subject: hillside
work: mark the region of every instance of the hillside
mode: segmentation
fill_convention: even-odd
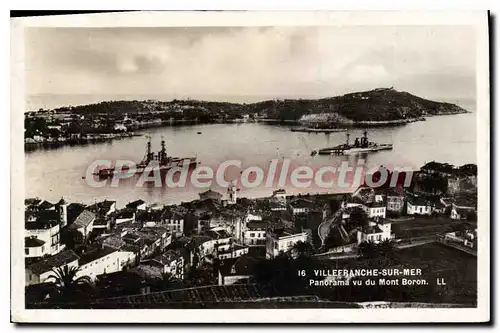
[[[351,93],[335,97],[319,99],[298,99],[270,100],[254,103],[244,104],[190,100],[175,100],[167,102],[150,100],[146,101],[110,101],[80,106],[59,108],[54,111],[81,114],[106,114],[110,116],[121,116],[125,113],[129,114],[154,114],[164,119],[208,121],[207,122],[240,118],[245,114],[262,118],[286,121],[313,120],[327,121],[337,123],[348,123],[382,121],[393,121],[416,118],[431,115],[456,114],[469,112],[454,104],[432,101],[404,92],[397,91],[392,88],[379,88],[368,91]]]
[[[250,106],[257,112],[266,114],[268,118],[287,120],[298,120],[308,115],[325,114],[339,122],[382,121],[398,120],[412,118],[416,118],[428,115],[436,115],[466,113],[464,109],[454,104],[437,102],[424,99],[406,92],[400,92],[390,88],[380,88],[369,91],[352,93],[336,97],[313,100],[297,100],[267,101],[254,104]]]

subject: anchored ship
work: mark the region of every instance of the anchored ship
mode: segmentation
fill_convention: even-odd
[[[158,162],[151,166],[156,170],[164,171],[174,167],[182,167],[186,162],[190,168],[196,166],[198,162],[196,157],[172,157],[167,155],[166,146],[164,138],[162,136],[161,145],[161,150],[156,154],[152,151],[151,138],[152,137],[148,136],[148,140],[144,157],[140,162],[136,164],[136,173],[143,173],[148,165],[154,161]],[[114,174],[128,170],[125,168],[117,170],[114,167],[102,169],[93,174],[103,178],[112,177]]]
[[[337,155],[357,153],[368,152],[374,152],[384,150],[392,150],[393,146],[392,144],[381,144],[368,141],[367,131],[364,131],[362,138],[356,138],[352,145],[349,140],[350,138],[350,134],[346,132],[346,142],[343,144],[328,148],[325,148],[313,151],[312,154],[327,155]]]

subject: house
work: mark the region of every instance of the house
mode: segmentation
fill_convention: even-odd
[[[313,201],[306,199],[302,198],[298,198],[293,200],[289,203],[289,207],[292,215],[306,214],[310,211],[315,208],[315,204]]]
[[[282,252],[287,252],[292,249],[293,245],[299,242],[308,242],[308,236],[306,232],[295,232],[292,230],[287,229],[283,227],[276,227],[269,230],[266,234],[266,258],[268,259],[273,258],[277,256]]]
[[[266,232],[268,225],[268,223],[264,221],[251,221],[247,223],[246,229],[243,233],[243,243],[247,245],[265,245],[266,241]]]
[[[25,257],[29,258],[36,257],[41,257],[47,254],[47,247],[46,242],[33,236],[30,237],[25,237]]]
[[[147,209],[147,205],[146,202],[140,199],[126,205],[126,208],[128,208],[134,211],[143,210],[143,211]]]
[[[80,269],[77,274],[77,276],[88,276],[91,280],[95,280],[100,275],[119,271],[135,262],[137,256],[133,252],[111,248],[103,246],[96,247],[82,253],[79,261]]]
[[[444,214],[446,210],[446,205],[440,200],[434,200],[433,204],[432,205],[432,213],[440,214]]]
[[[272,198],[273,198],[278,202],[284,204],[286,204],[286,193],[285,189],[278,189],[273,191]]]
[[[111,201],[105,200],[101,202],[100,202],[88,207],[87,209],[99,215],[106,216],[104,217],[108,216],[116,211],[116,201]]]
[[[358,245],[363,242],[370,242],[378,243],[387,240],[393,239],[394,235],[391,232],[391,223],[385,220],[381,220],[377,221],[369,221],[368,226],[358,229],[357,234],[357,241]]]
[[[407,214],[410,215],[430,215],[432,212],[432,206],[430,202],[424,198],[420,197],[416,197],[410,196],[407,200]]]
[[[171,231],[177,235],[182,235],[184,232],[184,216],[174,211],[170,210],[166,210],[162,213],[161,217],[161,221],[164,226],[168,227]]]
[[[197,233],[200,234],[201,234],[209,230],[210,228],[211,215],[209,214],[204,214],[198,218],[197,225]]]
[[[244,255],[238,258],[226,259],[221,262],[218,274],[218,285],[229,285],[237,283],[245,283],[249,281],[252,275],[253,268],[256,262],[253,258],[248,255]]]
[[[78,231],[84,238],[87,238],[93,228],[93,225],[96,219],[96,215],[88,210],[84,210],[69,227],[70,229]]]
[[[78,267],[79,256],[75,252],[71,250],[65,250],[58,253],[53,256],[48,257],[26,266],[25,272],[26,278],[26,285],[38,284],[46,282],[49,276],[55,272],[52,271],[61,268],[61,269],[66,266],[71,267]]]
[[[421,172],[429,174],[437,174],[444,177],[448,177],[454,174],[454,166],[450,164],[446,163],[441,163],[433,161],[431,161],[422,166],[420,170]]]
[[[206,191],[199,193],[200,200],[204,200],[208,199],[215,200],[215,201],[220,203],[223,197],[223,194],[219,193],[210,189]]]
[[[117,213],[116,217],[115,218],[115,225],[118,225],[126,223],[135,223],[136,213],[130,209],[126,209]]]
[[[366,203],[362,205],[362,207],[365,211],[368,217],[377,219],[386,217],[386,207],[384,203],[379,201],[374,201],[372,202]]]
[[[228,244],[221,244],[216,247],[216,250],[217,256],[220,260],[232,258],[236,258],[249,253],[249,247],[244,245],[231,242]]]
[[[150,276],[161,277],[163,274],[167,274],[177,279],[182,280],[184,279],[184,258],[182,254],[181,250],[170,250],[165,253],[148,260],[142,261],[139,266],[141,266],[143,271],[148,272]]]
[[[123,247],[126,243],[122,238],[121,236],[117,235],[112,235],[102,240],[102,242],[103,246],[110,247],[110,248],[119,249]]]
[[[475,214],[475,208],[473,207],[463,207],[453,204],[452,207],[451,212],[451,216],[450,214],[451,219],[460,220],[468,219],[470,216],[474,216]]]
[[[92,231],[94,232],[103,233],[108,231],[111,230],[111,220],[107,218],[99,217],[97,217],[93,225]]]
[[[270,204],[270,210],[273,211],[285,211],[287,210],[286,201],[270,201],[269,206]]]
[[[210,255],[216,255],[219,248],[224,245],[229,245],[232,241],[232,237],[227,231],[222,228],[215,228],[208,231],[205,236],[194,237],[193,240],[195,242],[194,246],[199,255],[200,259]]]
[[[40,210],[54,210],[56,209],[56,205],[49,202],[45,200],[39,204],[37,208]]]
[[[36,257],[40,254],[40,256],[47,255],[55,255],[64,249],[64,245],[60,244],[60,225],[58,220],[52,219],[50,220],[40,219],[33,222],[25,222],[25,257]],[[33,239],[39,240],[37,242]]]

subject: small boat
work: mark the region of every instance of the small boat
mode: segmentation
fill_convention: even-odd
[[[197,134],[202,134],[202,132],[197,132]]]

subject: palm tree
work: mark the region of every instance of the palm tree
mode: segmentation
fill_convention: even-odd
[[[48,276],[47,280],[53,279],[52,283],[53,282],[57,289],[58,293],[57,297],[61,300],[66,301],[73,300],[77,296],[82,286],[91,286],[91,281],[88,276],[84,276],[76,277],[77,273],[79,272],[79,268],[73,266],[69,268],[66,264],[66,266],[51,270],[54,273]]]
[[[395,248],[394,244],[391,239],[386,239],[377,245],[380,254],[384,257],[388,258],[392,258],[395,250]]]
[[[300,241],[296,243],[295,243],[290,250],[293,257],[300,257],[309,256],[312,254],[313,250],[311,244],[307,242]]]

